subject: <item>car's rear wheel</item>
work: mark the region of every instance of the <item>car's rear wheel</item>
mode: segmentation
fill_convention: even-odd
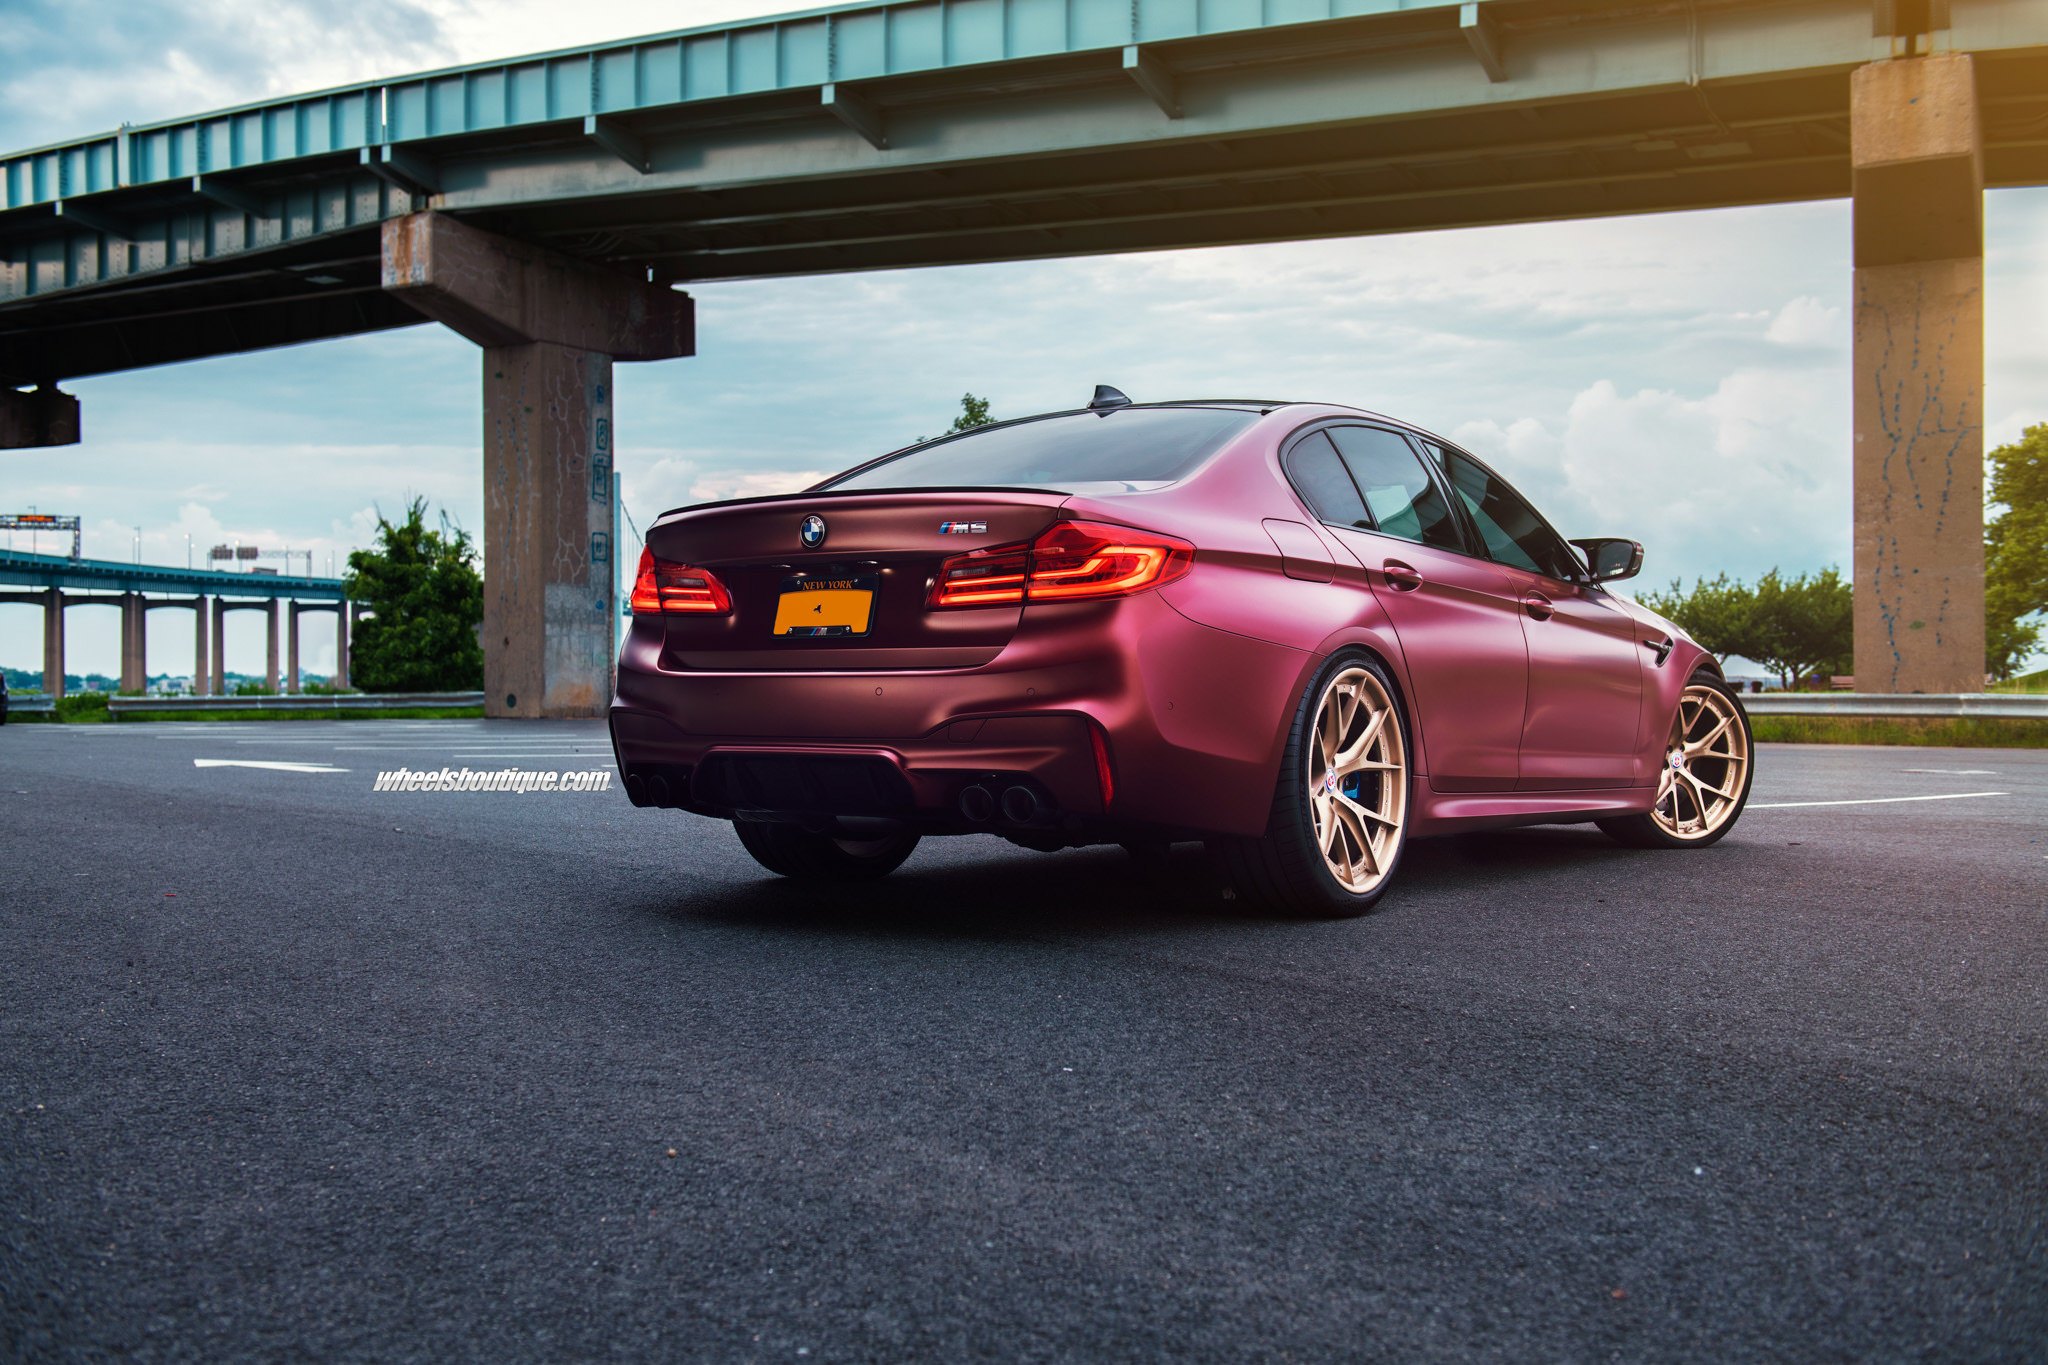
[[[1357,650],[1334,655],[1305,690],[1292,718],[1267,831],[1259,838],[1226,838],[1211,842],[1222,872],[1238,896],[1258,910],[1281,915],[1335,918],[1364,914],[1382,898],[1393,878],[1405,845],[1410,801],[1410,744],[1406,720],[1391,679],[1379,661]]]
[[[734,821],[742,845],[766,870],[798,880],[846,882],[872,880],[888,875],[906,860],[920,840],[916,833],[906,832],[868,840],[844,839],[808,831],[794,824]]]
[[[1648,813],[1599,821],[1600,828],[1621,843],[1640,848],[1699,848],[1718,842],[1737,821],[1751,792],[1753,740],[1747,716],[1735,694],[1720,680],[1703,673],[1690,682],[1681,695],[1661,766],[1655,805]]]

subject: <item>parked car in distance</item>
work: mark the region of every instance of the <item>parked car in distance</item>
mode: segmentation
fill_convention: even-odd
[[[1282,915],[1350,916],[1381,900],[1411,838],[1540,823],[1592,822],[1631,846],[1700,849],[1725,836],[1748,800],[1753,754],[1748,720],[1710,653],[1611,586],[1639,572],[1643,551],[1625,538],[1566,540],[1497,473],[1444,439],[1380,415],[1328,404],[1235,400],[1139,404],[1103,387],[1087,407],[987,426],[886,454],[797,494],[714,503],[664,513],[647,531],[609,720],[624,787],[633,803],[729,820],[759,863],[789,877],[849,881],[892,872],[924,836],[984,832],[1042,851],[1113,842],[1139,852],[1200,839],[1239,898]]]

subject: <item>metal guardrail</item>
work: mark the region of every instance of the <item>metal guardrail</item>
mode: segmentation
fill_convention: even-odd
[[[46,693],[38,692],[9,692],[7,706],[9,714],[37,714],[53,712],[55,707],[54,699]]]
[[[2025,718],[2048,719],[2048,694],[1867,694],[1838,692],[1830,693],[1777,693],[1743,694],[1741,701],[1750,715],[1812,715],[1851,718],[1917,717],[1944,718]]]
[[[2048,719],[2048,694],[1914,694],[1784,693],[1743,693],[1743,706],[1752,715],[1817,715],[1841,717],[2020,718]],[[371,712],[391,709],[481,707],[485,699],[482,692],[324,695],[324,694],[246,696],[111,697],[109,713],[235,711],[304,711]],[[9,705],[14,712],[48,712],[55,706],[45,693],[13,693]]]
[[[482,707],[485,698],[482,691],[466,692],[359,694],[310,694],[149,697],[145,696],[118,696],[109,698],[108,709],[113,716],[131,713],[306,711],[369,712],[430,707],[435,708]]]

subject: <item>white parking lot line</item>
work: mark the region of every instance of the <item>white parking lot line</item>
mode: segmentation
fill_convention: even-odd
[[[1987,791],[1962,793],[1857,799],[1760,803],[1750,803],[1745,809],[1750,810],[1834,806],[1857,806],[1877,804],[1920,802],[2007,796],[2012,793]]]

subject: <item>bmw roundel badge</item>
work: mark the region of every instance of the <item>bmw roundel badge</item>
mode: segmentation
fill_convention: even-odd
[[[806,517],[800,524],[799,537],[801,545],[807,549],[817,549],[824,543],[827,533],[827,524],[821,516],[813,514]]]

